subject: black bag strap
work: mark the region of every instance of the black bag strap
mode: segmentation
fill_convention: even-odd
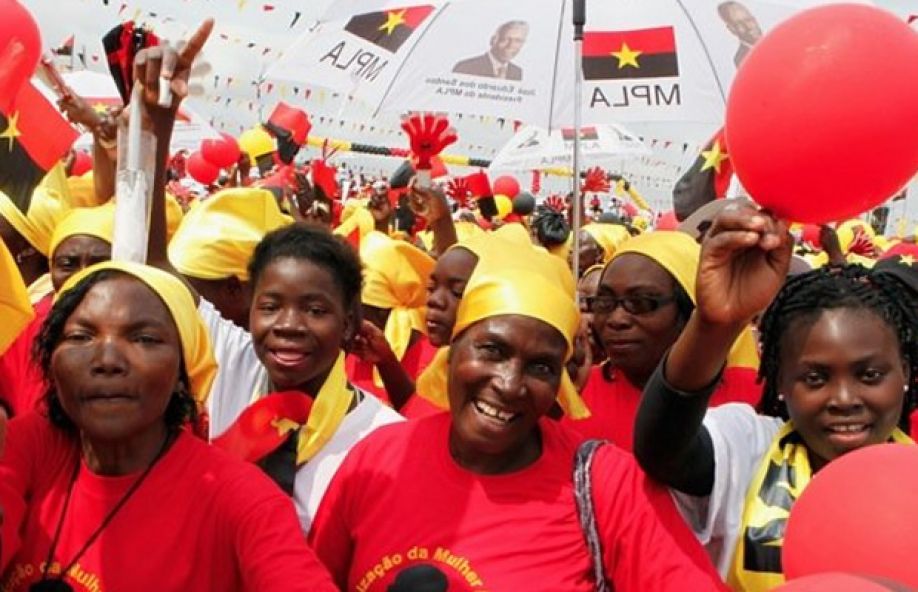
[[[575,456],[574,475],[574,490],[577,509],[581,526],[591,558],[597,592],[611,592],[611,588],[606,579],[603,561],[601,540],[598,531],[592,494],[591,471],[592,462],[596,451],[607,441],[594,439],[585,441],[579,446]]]

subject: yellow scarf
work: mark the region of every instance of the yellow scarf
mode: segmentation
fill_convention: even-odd
[[[24,283],[17,267],[4,242],[0,239],[0,317],[3,321],[0,325],[0,355],[13,342],[34,316]]]
[[[304,464],[314,457],[334,435],[350,408],[355,395],[353,388],[348,384],[345,369],[345,353],[341,351],[331,371],[316,396],[305,425],[301,425],[291,422],[279,422],[274,426],[283,437],[294,429],[299,431],[297,446],[297,466]]]
[[[768,591],[784,583],[781,562],[781,552],[786,524],[793,504],[808,484],[812,476],[807,447],[794,429],[792,422],[787,422],[776,435],[750,485],[743,509],[741,529],[727,581],[732,589],[750,592]],[[913,441],[901,430],[895,429],[889,440],[901,444],[914,445]]]

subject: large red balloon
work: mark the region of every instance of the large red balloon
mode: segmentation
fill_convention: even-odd
[[[916,568],[915,551],[918,546],[918,447],[895,444],[882,444],[855,450],[831,462],[812,479],[792,508],[787,524],[782,554],[782,566],[788,579],[826,572],[841,571],[889,579],[918,589],[918,572]]]
[[[219,168],[227,168],[237,163],[241,153],[238,143],[235,138],[226,134],[221,134],[221,137],[216,139],[206,139],[202,141],[200,151],[204,159]]]
[[[196,151],[187,158],[186,169],[190,176],[203,185],[209,185],[215,182],[219,175],[220,169],[206,160],[201,153]]]
[[[726,109],[726,138],[735,172],[753,199],[780,217],[800,222],[821,223],[853,217],[892,197],[918,170],[918,35],[903,20],[883,10],[863,5],[835,4],[804,11],[777,26],[758,42],[737,72]]]
[[[494,195],[502,194],[512,199],[520,192],[520,186],[518,182],[514,177],[507,175],[496,178],[493,182],[492,187]]]
[[[774,592],[892,592],[900,588],[889,587],[874,580],[859,576],[834,572],[815,575],[793,580],[774,589]]]
[[[15,0],[0,0],[0,73],[0,107],[5,113],[11,107],[20,87],[31,77],[38,63],[42,49],[41,36],[37,25],[30,12]]]

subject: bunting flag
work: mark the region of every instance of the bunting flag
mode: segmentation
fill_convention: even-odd
[[[612,80],[625,79],[675,77],[679,75],[679,71],[674,30],[671,26],[646,29],[623,31],[592,31],[584,33],[582,66],[585,80]]]
[[[673,206],[678,220],[684,220],[696,210],[708,202],[725,197],[733,174],[733,167],[729,157],[724,130],[722,127],[705,146],[692,165],[677,182],[673,191]]]
[[[401,46],[430,14],[433,10],[433,6],[424,5],[405,8],[394,8],[383,11],[362,14],[352,17],[343,29],[392,53],[396,53]]]
[[[585,141],[598,140],[598,133],[596,127],[580,127],[580,140]],[[573,142],[576,134],[573,128],[561,128],[562,139],[566,142]]]
[[[0,112],[0,191],[4,192],[23,213],[28,212],[33,191],[47,173],[67,152],[79,136],[77,132],[32,83],[26,83],[21,88],[10,110],[6,113]],[[6,89],[0,89],[1,97]]]

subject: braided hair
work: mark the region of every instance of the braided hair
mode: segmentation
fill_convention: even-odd
[[[759,325],[759,337],[761,345],[761,362],[758,375],[759,381],[764,381],[759,411],[764,414],[788,419],[787,406],[778,395],[779,367],[779,354],[784,336],[795,323],[814,323],[824,311],[834,309],[849,309],[870,311],[884,321],[894,332],[898,339],[901,353],[910,368],[908,389],[904,398],[900,427],[907,431],[910,412],[918,405],[918,390],[916,380],[918,376],[918,298],[889,274],[874,272],[858,264],[825,267],[792,277],[787,281],[764,314]]]

